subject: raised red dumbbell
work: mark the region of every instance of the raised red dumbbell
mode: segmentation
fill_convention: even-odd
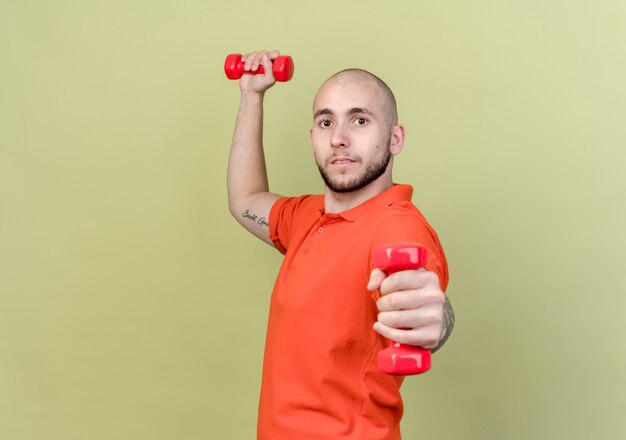
[[[423,373],[431,369],[431,352],[424,348],[392,342],[393,345],[379,352],[378,359],[379,369],[385,373],[396,375],[410,375]],[[389,275],[399,271],[419,268],[425,266],[427,253],[426,248],[412,244],[396,244],[392,245],[380,246],[374,249],[373,257],[376,267],[384,271]]]
[[[245,63],[241,59],[241,54],[229,54],[226,58],[224,66],[224,70],[228,78],[232,80],[236,80],[241,78],[243,74],[264,74],[264,69],[262,65],[255,71],[245,71],[244,68]],[[292,58],[289,56],[280,56],[273,60],[273,69],[272,69],[275,79],[280,82],[284,82],[289,80],[293,77],[294,69],[294,64]]]

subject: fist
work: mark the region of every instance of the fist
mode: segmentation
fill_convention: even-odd
[[[272,60],[276,59],[281,54],[276,50],[270,51],[262,50],[264,51],[253,52],[242,55],[241,59],[244,63],[244,71],[255,72],[259,69],[259,65],[264,67],[264,74],[252,75],[243,75],[240,80],[240,88],[242,92],[246,92],[263,93],[274,85],[276,82],[273,72]]]
[[[440,287],[438,276],[434,273],[421,268],[416,270],[408,270],[400,271],[388,276],[380,269],[372,270],[367,288],[371,292],[379,290],[381,297],[376,301],[379,312],[374,329],[383,336],[396,342],[431,349],[436,347],[442,337],[443,329],[445,295]]]

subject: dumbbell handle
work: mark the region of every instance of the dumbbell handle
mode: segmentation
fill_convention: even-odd
[[[427,372],[431,367],[431,352],[424,348],[392,342],[391,346],[379,352],[378,359],[379,369],[385,373],[396,375],[412,375]],[[425,248],[414,244],[396,244],[392,245],[380,246],[374,249],[374,260],[376,267],[384,271],[389,275],[404,270],[417,269],[426,265],[427,252]]]
[[[241,78],[243,74],[262,74],[266,72],[261,64],[256,71],[245,71],[244,67],[245,63],[240,59],[242,58],[241,54],[229,54],[226,58],[224,66],[224,70],[227,77],[232,80],[236,80]],[[273,65],[273,69],[272,69],[275,79],[280,82],[284,82],[289,80],[293,77],[294,69],[294,64],[292,58],[289,56],[279,56],[272,61]]]

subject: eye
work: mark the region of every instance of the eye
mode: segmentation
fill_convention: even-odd
[[[331,126],[331,121],[326,119],[321,121],[320,120],[319,126],[323,128],[327,128]]]
[[[360,117],[355,120],[355,124],[361,126],[366,125],[368,122],[368,120],[364,118]]]

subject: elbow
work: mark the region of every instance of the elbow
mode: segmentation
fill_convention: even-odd
[[[228,204],[229,206],[229,211],[232,217],[236,219],[240,217],[242,212],[239,205],[229,198]]]

